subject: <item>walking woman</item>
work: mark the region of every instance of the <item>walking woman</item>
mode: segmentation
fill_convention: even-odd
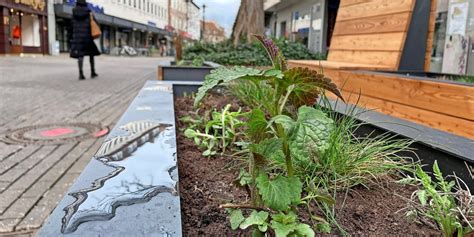
[[[84,56],[90,56],[91,74],[91,78],[94,78],[98,76],[95,70],[94,57],[100,55],[100,53],[95,44],[91,32],[91,11],[87,5],[86,0],[77,0],[76,5],[73,10],[73,14],[72,25],[73,25],[71,46],[70,55],[73,58],[78,58],[79,74],[79,80],[84,80],[83,66]]]

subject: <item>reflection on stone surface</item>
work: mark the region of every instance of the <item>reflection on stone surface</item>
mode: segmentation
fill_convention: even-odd
[[[174,126],[154,123],[149,121],[138,121],[127,124],[119,128],[129,133],[125,136],[118,136],[104,142],[94,157],[104,165],[116,169],[109,174],[94,181],[90,187],[68,194],[76,198],[74,202],[64,208],[66,213],[62,220],[62,233],[68,233],[75,231],[80,224],[87,221],[110,220],[115,214],[115,210],[118,206],[146,202],[159,193],[168,192],[177,195],[176,182],[176,168],[175,145],[173,140]]]

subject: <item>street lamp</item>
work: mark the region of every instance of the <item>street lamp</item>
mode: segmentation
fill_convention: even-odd
[[[205,11],[206,5],[204,4],[202,5],[203,9],[203,16],[202,27],[201,31],[202,29],[201,36],[201,40],[202,42],[204,38],[205,26]]]

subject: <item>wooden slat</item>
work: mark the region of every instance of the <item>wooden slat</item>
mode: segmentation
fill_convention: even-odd
[[[160,66],[158,66],[157,77],[158,80],[163,80],[163,68]]]
[[[335,36],[332,38],[330,50],[336,49],[349,50],[368,50],[391,51],[401,51],[403,47],[403,38],[406,34],[402,32],[398,32],[396,33],[373,34],[359,35],[351,35]]]
[[[398,13],[405,12],[409,12],[413,11],[415,0],[373,0],[362,4],[357,4],[344,7],[339,9],[336,21],[345,21],[354,19],[358,19],[375,16],[385,15]]]
[[[324,69],[329,69],[352,70],[385,70],[385,71],[389,70],[393,70],[391,67],[382,65],[363,64],[357,63],[338,62],[332,61],[327,61],[307,60],[289,60],[288,63],[291,68],[296,67],[309,67],[315,70],[319,70],[321,65]]]
[[[356,93],[360,92],[364,95],[409,106],[444,114],[449,116],[462,118],[474,122],[474,87],[463,86],[441,82],[436,82],[425,80],[417,80],[400,77],[396,75],[384,75],[372,73],[355,72],[336,70],[324,70],[325,74],[335,82],[339,87],[343,87],[343,90]]]
[[[474,122],[433,112],[415,108],[409,106],[391,102],[367,96],[360,96],[344,91],[342,91],[343,96],[347,102],[353,104],[370,109],[392,116],[437,129],[454,134],[472,139],[474,139]],[[328,97],[335,99],[334,95],[327,93]]]
[[[328,61],[346,62],[355,63],[377,65],[382,65],[397,68],[399,52],[393,52],[371,51],[360,51],[338,50],[331,50],[328,56]]]
[[[373,34],[395,32],[403,32],[407,31],[410,15],[409,11],[406,13],[402,13],[390,15],[379,16],[354,20],[350,21],[340,22],[336,22],[334,30],[334,36],[343,35],[368,34]]]
[[[339,7],[343,7],[356,4],[365,3],[370,1],[372,0],[341,0],[340,3]]]

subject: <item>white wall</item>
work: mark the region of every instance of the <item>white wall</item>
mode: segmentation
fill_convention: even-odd
[[[200,21],[202,17],[201,10],[191,3],[189,3],[188,22],[188,32],[194,40],[199,40],[200,38],[201,30],[201,26]]]
[[[128,20],[146,25],[148,25],[148,22],[153,22],[159,28],[164,29],[167,24],[168,18],[168,0],[89,0],[87,1],[93,4],[104,8],[104,13],[108,15]]]

